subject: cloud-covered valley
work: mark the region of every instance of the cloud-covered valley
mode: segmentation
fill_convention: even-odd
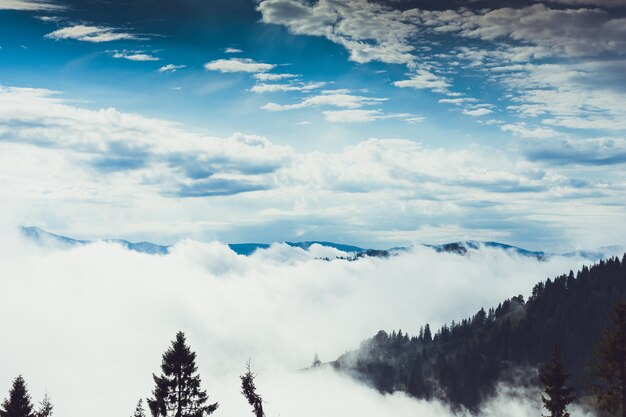
[[[12,377],[23,373],[35,398],[50,393],[58,413],[69,417],[88,414],[94,417],[129,414],[139,397],[149,396],[152,385],[151,373],[159,371],[160,357],[177,330],[184,330],[192,347],[198,354],[199,371],[212,399],[220,402],[219,416],[233,416],[247,413],[247,405],[239,393],[238,377],[249,357],[258,376],[257,384],[265,399],[267,416],[290,415],[311,416],[373,415],[421,415],[448,416],[453,414],[441,403],[414,400],[400,394],[385,396],[329,370],[303,373],[296,370],[309,366],[315,352],[328,362],[381,329],[399,329],[415,334],[426,321],[435,326],[471,315],[482,306],[489,306],[518,293],[527,295],[535,282],[582,266],[584,259],[556,257],[544,262],[495,249],[474,250],[469,256],[439,253],[424,247],[390,259],[366,258],[353,262],[341,260],[323,261],[300,249],[278,244],[248,257],[237,255],[222,243],[179,242],[167,256],[154,256],[131,252],[113,244],[99,243],[67,250],[40,247],[22,239],[11,223],[3,222],[0,255],[0,321],[4,332],[11,335],[0,344],[0,388],[5,392]],[[501,394],[484,405],[483,416],[511,415],[526,417],[538,412],[539,398],[535,393],[516,392],[512,387],[502,387]],[[575,407],[575,416],[587,415]]]

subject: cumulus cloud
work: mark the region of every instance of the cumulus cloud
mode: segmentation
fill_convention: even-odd
[[[10,88],[0,88],[0,96],[7,105],[0,107],[0,136],[3,140],[18,143],[30,143],[42,147],[57,149],[77,158],[76,163],[86,165],[99,172],[126,172],[158,167],[167,168],[154,173],[150,182],[158,181],[165,186],[163,193],[183,196],[204,195],[222,195],[247,191],[267,187],[267,175],[278,168],[291,152],[288,148],[273,145],[265,139],[257,136],[236,134],[229,138],[212,138],[188,133],[178,129],[173,123],[120,112],[112,108],[93,111],[67,105],[47,90]]]
[[[0,0],[0,10],[10,10],[33,11],[39,11],[56,10],[64,8],[62,5],[53,2],[49,2],[34,0]]]
[[[65,251],[36,247],[18,237],[15,230],[4,224],[0,252],[0,323],[6,336],[0,346],[0,356],[11,358],[0,370],[1,391],[7,392],[11,379],[23,373],[35,400],[47,392],[52,396],[57,413],[70,417],[88,414],[95,417],[128,414],[139,398],[148,396],[153,386],[152,374],[159,371],[161,356],[178,329],[186,332],[190,344],[197,353],[197,366],[212,400],[220,402],[220,415],[228,416],[244,415],[250,411],[240,392],[238,377],[249,357],[258,376],[257,385],[266,402],[267,415],[342,416],[354,411],[366,416],[454,415],[444,404],[415,400],[401,394],[386,396],[326,369],[319,372],[295,372],[309,365],[316,350],[324,361],[331,360],[381,329],[398,329],[416,334],[425,321],[436,327],[517,294],[527,294],[537,281],[581,266],[583,259],[556,258],[543,262],[497,250],[482,250],[465,257],[420,248],[392,259],[364,259],[356,262],[315,260],[308,252],[278,244],[247,257],[237,255],[220,242],[204,243],[186,240],[176,245],[168,256],[151,256],[127,251],[115,245],[100,243]],[[537,414],[540,402],[539,396],[521,398],[504,393],[484,405],[484,416],[514,415],[524,417]]]
[[[324,0],[311,4],[295,0],[264,0],[259,3],[258,7],[264,23],[285,25],[292,33],[307,35],[323,36],[345,47],[350,53],[350,59],[356,62],[364,63],[376,60],[388,63],[408,63],[413,61],[413,48],[408,41],[416,28],[404,21],[401,12],[390,10],[382,4],[365,0],[345,1],[339,2]]]
[[[225,53],[232,54],[242,53],[243,51],[243,50],[235,48],[229,47],[224,50]]]
[[[6,185],[3,196],[22,203],[22,222],[50,228],[70,227],[76,230],[107,233],[114,229],[128,237],[139,235],[167,243],[174,236],[218,237],[232,241],[319,238],[373,244],[394,235],[397,239],[393,244],[407,244],[422,226],[456,226],[460,237],[479,240],[496,236],[510,243],[536,242],[539,236],[551,245],[576,242],[585,246],[620,243],[625,231],[615,220],[623,217],[624,186],[619,174],[594,176],[569,170],[522,150],[514,153],[480,146],[447,149],[403,139],[368,139],[323,152],[299,152],[256,135],[238,134],[220,138],[190,132],[173,123],[109,109],[96,110],[79,107],[48,90],[1,87],[0,92],[0,182]],[[325,117],[338,121],[362,122],[392,118],[408,122],[422,120],[417,116],[367,109],[383,100],[339,90],[323,92],[315,103],[330,107],[324,111],[363,110],[367,112],[328,113]],[[620,149],[604,146],[604,156]],[[584,215],[590,208],[603,215]],[[93,216],[103,219],[94,225]]]
[[[513,112],[519,111],[525,117],[534,112],[534,117],[552,114],[557,105],[562,114],[546,118],[544,122],[558,128],[580,129],[623,130],[623,118],[621,114],[623,95],[618,88],[625,83],[623,79],[615,80],[599,89],[595,88],[604,80],[621,72],[613,70],[615,59],[626,53],[626,40],[623,17],[604,9],[622,5],[623,0],[557,0],[548,4],[537,3],[515,8],[510,7],[448,10],[432,10],[394,6],[393,2],[319,0],[312,3],[299,0],[263,0],[257,5],[265,23],[283,25],[293,33],[325,37],[349,50],[351,60],[362,63],[373,61],[405,64],[411,72],[408,79],[393,82],[396,87],[424,90],[456,96],[462,95],[452,90],[459,75],[455,68],[460,64],[480,72],[490,80],[501,82],[506,87],[512,81],[521,81],[513,93],[514,99],[525,104],[508,107]],[[552,65],[573,76],[563,85],[557,82],[534,89],[525,81],[542,80],[533,73],[549,71],[545,68],[530,68],[522,64],[553,57],[562,58],[560,63]],[[431,43],[443,44],[452,36],[463,38],[464,45],[430,57]],[[570,59],[597,57],[596,66],[592,69]],[[465,109],[468,115],[488,112],[471,107]],[[578,107],[576,113],[561,111]],[[512,78],[497,75],[506,71]],[[595,80],[595,86],[588,85],[591,79]]]
[[[46,38],[57,40],[71,39],[88,42],[97,43],[124,40],[139,40],[143,38],[128,32],[124,32],[119,29],[107,27],[103,27],[83,25],[76,25],[74,26],[66,27],[52,32],[45,35]]]
[[[272,70],[276,65],[257,62],[251,59],[230,58],[232,59],[220,59],[206,63],[204,66],[207,71],[218,71],[224,73],[234,73],[238,72],[251,73],[263,73]]]
[[[617,138],[591,138],[593,139],[562,140],[555,143],[530,143],[524,148],[526,153],[530,159],[548,162],[553,164],[570,165],[581,165],[602,166],[620,164],[626,163],[626,140]]]

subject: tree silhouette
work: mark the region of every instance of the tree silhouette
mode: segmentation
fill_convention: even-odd
[[[626,417],[626,302],[620,302],[615,305],[612,313],[613,329],[606,331],[596,346],[595,353],[596,360],[592,372],[596,382],[591,387],[598,400],[598,404],[603,410]]]
[[[140,399],[137,404],[136,408],[132,416],[133,417],[146,417],[146,415],[143,406],[143,401],[144,400]]]
[[[567,405],[571,403],[574,399],[571,389],[564,386],[569,376],[564,371],[561,361],[559,349],[555,346],[551,361],[543,366],[540,370],[540,379],[544,387],[545,394],[541,396],[544,406],[550,413],[547,417],[569,417],[570,415],[567,411]]]
[[[4,401],[0,410],[0,417],[35,417],[33,411],[33,407],[31,402],[31,398],[27,391],[27,386],[22,376],[20,374],[14,381],[9,393],[9,398]]]
[[[242,393],[247,400],[249,404],[253,407],[253,414],[257,417],[264,417],[265,415],[263,409],[263,401],[261,396],[256,393],[256,387],[254,383],[254,380],[256,376],[252,373],[250,365],[250,361],[247,362],[246,369],[246,373],[240,376],[242,383]]]
[[[36,413],[36,417],[48,417],[52,416],[53,412],[53,406],[47,393],[46,392],[43,399],[40,403],[39,409]]]
[[[170,348],[163,354],[161,368],[163,374],[159,377],[153,374],[156,386],[153,392],[153,398],[148,399],[148,404],[153,417],[199,417],[212,414],[218,407],[218,403],[207,405],[208,395],[200,387],[201,381],[195,362],[196,355],[186,344],[186,340],[183,332],[178,332]]]
[[[315,368],[321,366],[322,363],[317,352],[316,352],[314,356],[314,358],[311,366]]]

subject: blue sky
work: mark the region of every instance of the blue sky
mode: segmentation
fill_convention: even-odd
[[[79,237],[113,236],[170,243],[186,237],[204,240],[241,241],[329,240],[375,247],[469,239],[496,240],[538,249],[563,249],[625,243],[626,83],[626,3],[622,0],[556,0],[552,2],[428,1],[253,0],[168,2],[139,0],[133,2],[0,0],[0,179],[5,207],[10,207],[15,221]]]

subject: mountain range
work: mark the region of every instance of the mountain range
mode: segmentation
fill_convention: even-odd
[[[624,252],[623,248],[618,246],[608,246],[592,250],[583,250],[564,253],[553,253],[529,250],[515,246],[497,242],[469,240],[442,244],[422,244],[422,246],[429,247],[438,252],[454,253],[464,255],[471,251],[487,248],[499,249],[522,256],[532,257],[543,260],[556,255],[564,256],[579,257],[596,261],[617,253]],[[123,239],[112,239],[82,240],[48,232],[38,227],[30,226],[23,226],[19,228],[23,235],[31,240],[40,244],[66,248],[75,247],[97,242],[104,242],[117,244],[129,250],[152,255],[166,255],[172,246],[168,245],[162,245],[150,242],[133,242]],[[324,241],[303,241],[299,242],[280,242],[296,248],[300,248],[307,251],[314,245],[318,245],[336,249],[349,255],[348,259],[355,259],[366,256],[375,257],[386,257],[408,251],[412,247],[395,247],[387,249],[375,249]],[[267,249],[272,245],[268,243],[232,243],[227,245],[236,253],[240,255],[249,256],[259,249]]]

